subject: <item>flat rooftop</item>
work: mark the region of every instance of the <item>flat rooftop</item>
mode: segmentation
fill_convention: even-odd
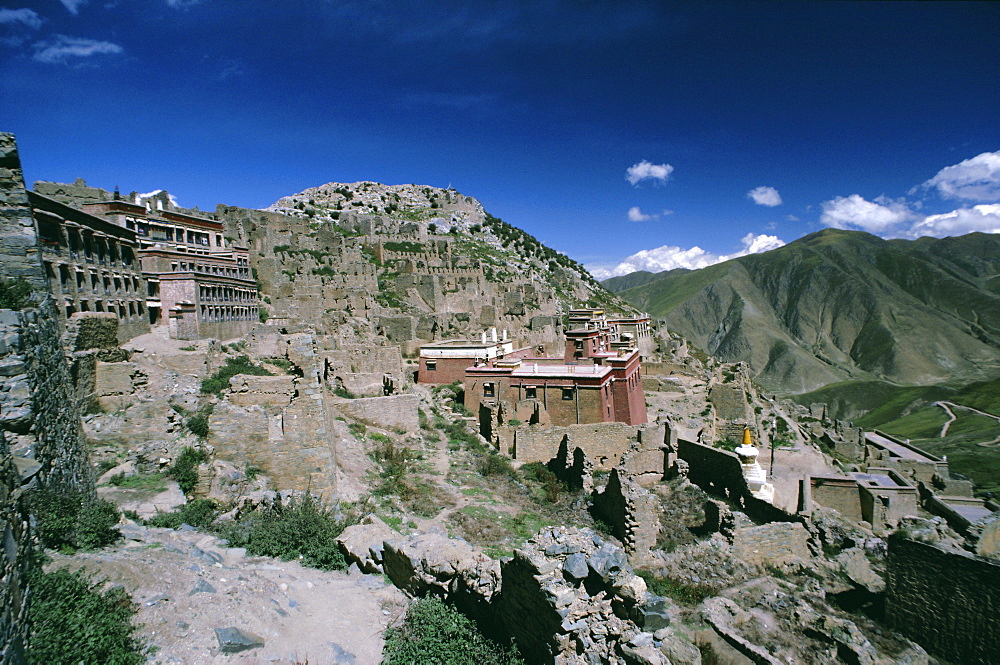
[[[515,369],[511,376],[520,378],[541,377],[564,377],[568,376],[579,377],[596,377],[601,378],[613,371],[610,367],[599,365],[569,365],[563,364],[559,365],[530,363],[522,362],[519,368]]]
[[[905,459],[930,463],[935,463],[942,460],[921,452],[917,449],[900,443],[874,432],[864,432],[865,440],[877,446],[885,449],[891,452],[894,456]]]
[[[866,486],[891,487],[908,487],[898,482],[887,474],[875,473],[867,473],[855,472],[852,475],[859,483]]]
[[[991,514],[993,512],[982,503],[978,504],[963,502],[949,502],[946,498],[941,498],[940,501],[960,515],[971,523],[976,521]]]

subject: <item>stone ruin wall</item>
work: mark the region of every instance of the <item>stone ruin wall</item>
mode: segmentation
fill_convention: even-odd
[[[0,519],[3,525],[4,556],[0,557],[0,664],[26,663],[25,649],[29,639],[30,626],[28,614],[29,578],[34,567],[34,552],[37,546],[30,522],[31,518],[26,503],[20,474],[14,464],[4,434],[0,431]]]
[[[311,325],[318,332],[328,332],[348,322],[367,328],[370,334],[383,335],[407,354],[415,353],[421,343],[454,337],[473,337],[486,328],[506,329],[523,346],[544,346],[548,352],[556,352],[559,329],[558,304],[554,293],[528,280],[501,285],[486,280],[480,268],[454,267],[450,257],[427,252],[422,261],[404,261],[405,272],[392,278],[392,289],[413,313],[402,314],[377,302],[378,285],[375,263],[361,252],[363,247],[379,248],[366,236],[345,235],[326,222],[313,229],[308,218],[220,205],[216,212],[225,225],[227,237],[250,248],[250,258],[263,294],[271,298],[269,323],[280,326]],[[352,214],[341,219],[339,229],[359,229],[368,235],[378,220]],[[427,240],[420,233],[392,235],[410,241]],[[288,246],[288,251],[275,253],[274,247]],[[371,236],[381,242],[390,236]]]
[[[0,310],[0,337],[7,348],[0,361],[2,380],[0,392],[0,425],[12,439],[12,452],[17,456],[34,460],[41,465],[38,471],[41,484],[66,490],[94,493],[92,472],[89,465],[78,403],[73,394],[74,385],[59,336],[58,320],[47,299],[40,308],[21,311]]]
[[[886,602],[885,617],[890,627],[922,645],[931,652],[955,663],[982,664],[995,663],[1000,650],[1000,562],[983,559],[961,551],[947,551],[931,544],[899,537],[890,539],[888,552]]]
[[[0,514],[3,520],[4,557],[0,557],[0,656],[3,663],[21,662],[29,634],[27,599],[30,593],[28,581],[34,561],[35,538],[24,500],[24,490],[38,483],[58,490],[94,494],[93,476],[88,461],[78,403],[73,394],[71,378],[60,335],[58,316],[50,297],[43,295],[37,308],[20,311],[0,310]],[[37,237],[13,135],[0,132],[0,263],[4,277],[24,277],[38,293],[48,294],[48,285],[36,250]]]
[[[596,423],[564,426],[536,427],[516,427],[504,426],[497,428],[500,443],[509,441],[514,451],[512,456],[521,463],[539,462],[546,463],[558,456],[561,446],[565,444],[570,451],[579,447],[596,469],[609,471],[620,463],[622,455],[638,435],[639,427],[622,423]],[[505,453],[510,447],[501,447]]]

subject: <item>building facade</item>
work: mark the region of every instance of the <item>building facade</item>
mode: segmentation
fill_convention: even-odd
[[[135,233],[142,270],[147,282],[146,304],[151,325],[168,324],[171,337],[179,339],[218,338],[223,339],[245,335],[259,319],[258,292],[249,267],[249,254],[246,248],[231,245],[224,237],[222,222],[173,210],[152,209],[140,204],[119,199],[82,205],[86,211],[102,215],[116,224]]]
[[[72,207],[33,192],[27,192],[37,230],[41,260],[49,282],[49,290],[65,323],[76,312],[106,312],[115,314],[119,320],[119,343],[150,331],[150,324],[146,295],[148,288],[137,253],[136,232],[120,226],[109,220]]]

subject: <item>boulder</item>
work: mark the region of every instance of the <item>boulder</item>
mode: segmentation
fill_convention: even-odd
[[[346,528],[336,540],[337,544],[348,563],[357,564],[360,570],[366,573],[383,573],[383,554],[385,541],[401,538],[400,534],[391,528],[375,515],[368,515],[361,523]]]
[[[224,653],[238,653],[247,650],[262,647],[265,643],[264,639],[252,633],[246,632],[235,627],[229,627],[225,628],[216,628],[215,631],[219,645],[220,650]]]
[[[415,595],[424,595],[432,592],[442,595],[467,591],[488,602],[499,588],[500,574],[500,563],[483,554],[467,542],[438,534],[416,534],[405,539],[401,538],[385,542],[382,564],[385,572],[396,586]]]

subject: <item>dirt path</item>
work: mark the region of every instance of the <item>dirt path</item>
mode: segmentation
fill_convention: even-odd
[[[939,438],[944,438],[947,434],[948,430],[953,422],[958,418],[951,409],[948,402],[937,401],[933,404],[940,407],[947,413],[949,420],[943,424],[939,434]]]
[[[376,576],[321,571],[270,558],[245,556],[244,550],[221,547],[215,538],[200,532],[149,528],[129,524],[121,528],[127,540],[111,549],[68,556],[54,554],[52,567],[84,568],[95,576],[123,586],[140,606],[135,622],[142,624],[141,636],[157,648],[149,662],[195,665],[248,664],[289,665],[301,664],[372,665],[380,662],[384,628],[405,612],[406,600],[402,593]],[[214,629],[235,627],[263,638],[264,646],[239,653],[222,654]]]
[[[938,401],[933,404],[940,407],[948,413],[950,420],[944,424],[939,434],[939,438],[945,437],[950,426],[958,418],[952,409],[963,409],[978,415],[993,419],[1000,423],[1000,417],[971,407],[946,401]],[[992,446],[1000,443],[1000,435],[992,440],[978,443],[979,446]]]

